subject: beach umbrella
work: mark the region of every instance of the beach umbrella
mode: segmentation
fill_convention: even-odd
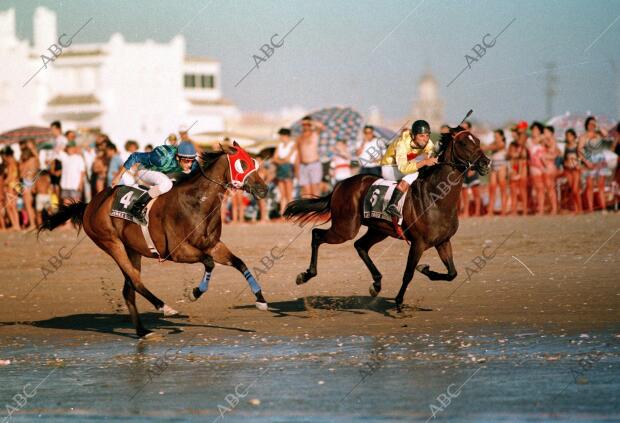
[[[16,143],[24,139],[34,139],[38,143],[49,141],[52,136],[51,129],[47,127],[28,126],[11,130],[4,133],[0,134],[0,144],[11,144]]]
[[[335,144],[336,140],[343,139],[347,141],[350,151],[354,150],[363,124],[363,119],[360,113],[349,107],[333,107],[321,109],[310,114],[312,119],[320,122],[325,126],[325,130],[321,132],[319,142],[319,153],[322,160],[331,156],[330,148]],[[301,132],[301,120],[297,120],[291,127],[292,132],[294,136],[298,136]]]
[[[556,135],[557,137],[562,138],[566,129],[573,128],[576,132],[579,135],[586,131],[584,129],[585,120],[592,114],[573,114],[566,112],[565,114],[556,116],[548,120],[546,124],[549,125],[554,126]],[[613,126],[613,122],[610,121],[609,118],[603,115],[595,116],[599,127],[609,131]]]
[[[191,138],[194,143],[202,147],[217,148],[220,143],[223,143],[224,138],[230,138],[231,145],[234,140],[242,147],[246,149],[250,148],[258,143],[258,139],[250,135],[235,132],[225,131],[215,131],[213,132],[205,132],[191,135]]]

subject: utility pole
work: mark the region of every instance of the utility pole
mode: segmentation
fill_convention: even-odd
[[[557,93],[556,86],[558,79],[556,72],[557,65],[554,63],[547,63],[545,67],[546,69],[546,88],[545,92],[546,106],[546,116],[548,120],[553,116],[553,100]]]
[[[616,115],[617,113],[616,120],[620,120],[620,73],[616,64],[612,58],[609,62],[610,62],[613,72],[613,84],[615,89],[616,95]]]

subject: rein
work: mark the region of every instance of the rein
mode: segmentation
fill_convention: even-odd
[[[230,187],[234,187],[231,183],[227,182],[228,183],[223,183],[219,181],[217,181],[211,178],[205,173],[203,168],[201,164],[199,162],[199,168],[202,175],[205,178],[211,182],[216,184],[226,189],[227,191]]]
[[[448,165],[459,171],[461,171],[464,173],[472,167],[474,163],[460,159],[457,155],[454,149],[455,142],[457,137],[461,134],[470,131],[466,130],[461,130],[452,136],[452,142],[450,147],[451,151],[451,156],[457,159],[456,161],[444,161],[436,163],[438,164],[443,164]]]

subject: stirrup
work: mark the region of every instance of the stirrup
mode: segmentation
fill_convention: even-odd
[[[131,214],[143,225],[145,225],[149,222],[147,222],[146,209],[146,205],[144,205],[139,211],[134,209],[131,210]]]
[[[398,209],[397,205],[395,204],[391,204],[385,209],[386,213],[392,216],[397,218],[401,218],[403,216],[402,215]]]

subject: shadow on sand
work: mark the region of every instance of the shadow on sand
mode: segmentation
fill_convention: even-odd
[[[49,318],[45,320],[31,321],[0,322],[0,326],[27,325],[42,328],[74,330],[111,334],[125,337],[136,338],[135,331],[133,326],[128,316],[116,314],[108,314],[86,313]],[[151,313],[140,313],[143,324],[148,328],[152,330],[169,330],[168,334],[175,334],[184,332],[180,328],[189,327],[196,327],[213,328],[231,330],[241,332],[255,332],[254,330],[234,327],[229,327],[206,324],[194,324],[178,321],[179,318],[187,318],[187,316],[177,316],[174,321],[164,317],[159,313]]]
[[[404,306],[406,310],[402,313],[396,313],[395,301],[381,297],[361,296],[307,296],[309,297],[299,298],[294,300],[269,303],[269,310],[278,317],[290,316],[308,318],[308,316],[301,316],[290,313],[312,312],[312,310],[323,310],[345,312],[356,314],[364,314],[368,311],[376,312],[385,316],[393,318],[407,317],[409,311],[432,311],[432,309],[415,306]],[[243,309],[252,308],[255,306],[249,305],[236,306],[232,309]]]

